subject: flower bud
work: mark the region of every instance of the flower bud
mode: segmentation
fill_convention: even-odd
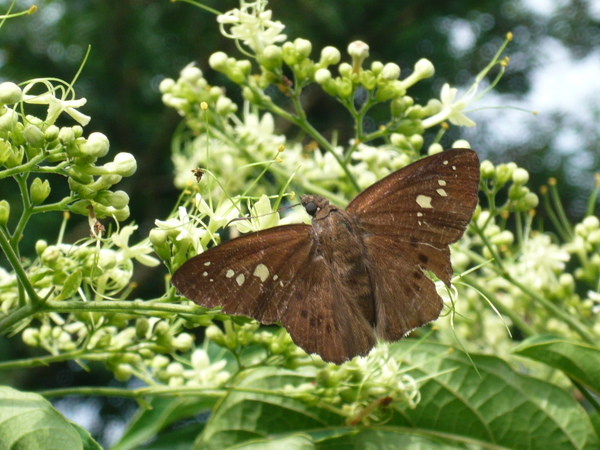
[[[24,150],[22,146],[17,147],[13,147],[11,152],[8,158],[3,163],[5,167],[10,168],[18,166],[21,164],[24,156]]]
[[[212,54],[209,58],[209,66],[216,71],[223,72],[227,69],[228,65],[228,59],[227,55],[223,52],[219,51]]]
[[[537,207],[539,204],[539,200],[538,195],[532,192],[528,192],[522,200],[527,211],[528,210],[533,209]]]
[[[75,142],[75,134],[72,128],[73,127],[62,127],[59,132],[58,137],[59,141],[64,145],[67,146]]]
[[[338,71],[341,77],[348,78],[351,76],[352,72],[352,67],[350,64],[343,62],[345,63],[341,63],[338,67]]]
[[[336,85],[336,92],[337,90],[339,96],[343,98],[349,98],[351,95],[353,91],[352,83],[350,80],[346,79],[339,79],[335,81]]]
[[[215,106],[215,110],[219,115],[224,116],[237,112],[237,105],[232,102],[232,100],[227,97],[222,96],[218,98]]]
[[[37,240],[35,244],[35,250],[37,255],[40,256],[41,256],[44,250],[48,247],[48,243],[44,240]]]
[[[433,143],[435,144],[431,144],[428,148],[428,155],[432,155],[440,153],[444,150],[443,149],[442,145],[438,143]]]
[[[108,172],[124,177],[128,177],[134,174],[137,168],[137,163],[134,157],[131,153],[121,152],[116,155],[112,163],[108,163],[104,166]]]
[[[375,75],[372,71],[368,70],[367,70],[360,72],[360,82],[365,89],[369,90],[373,90],[377,85],[377,79]]]
[[[387,63],[383,68],[380,76],[382,80],[391,81],[397,80],[399,78],[400,74],[400,68],[397,64],[393,63]]]
[[[210,360],[206,351],[201,349],[197,349],[192,353],[191,358],[191,363],[192,367],[196,370],[200,370],[208,368],[210,365]]]
[[[39,205],[43,203],[49,195],[51,190],[48,180],[43,181],[39,178],[35,178],[30,186],[30,194],[31,200],[34,205]]]
[[[460,148],[469,149],[471,148],[470,144],[467,140],[461,139],[453,142],[452,147],[453,148]]]
[[[139,339],[145,339],[147,336],[148,332],[150,328],[150,323],[148,319],[146,318],[138,318],[136,321],[135,325],[136,337]]]
[[[6,104],[14,104],[20,102],[22,97],[22,92],[20,88],[15,83],[9,82],[0,83],[0,106]]]
[[[3,139],[0,138],[0,165],[3,165],[9,158],[12,154],[12,148],[11,144],[7,141]]]
[[[506,164],[501,164],[496,167],[496,178],[500,186],[505,184],[512,176],[512,174],[517,167],[515,163],[511,162]]]
[[[43,252],[41,257],[42,263],[46,265],[50,265],[58,260],[62,255],[62,254],[58,247],[54,246],[48,246]]]
[[[181,333],[175,337],[172,342],[174,348],[181,352],[186,352],[190,350],[194,342],[194,338],[190,334],[186,333]]]
[[[6,108],[3,113],[0,117],[0,131],[12,131],[18,122],[19,115],[12,109]]]
[[[583,227],[589,232],[600,228],[600,220],[595,216],[586,216],[582,222]]]
[[[34,147],[41,147],[44,143],[44,133],[38,127],[34,125],[29,124],[24,127],[23,136],[28,144]]]
[[[109,141],[107,137],[102,133],[98,132],[92,132],[86,141],[79,145],[79,149],[81,153],[81,156],[88,156],[98,158],[105,156],[108,152],[109,148]]]
[[[264,48],[263,52],[259,56],[258,60],[262,66],[271,71],[280,68],[282,64],[282,50],[280,46],[274,45],[269,45]]]
[[[45,131],[44,132],[44,137],[46,141],[51,142],[57,139],[58,138],[60,129],[55,125],[50,125],[52,126],[47,127]]]
[[[10,205],[7,200],[0,200],[0,227],[3,227],[7,225],[10,213]]]
[[[494,174],[495,174],[495,170],[494,166],[491,161],[487,160],[485,160],[481,163],[480,168],[481,178],[493,178]]]
[[[522,185],[527,183],[529,179],[529,175],[527,171],[525,169],[521,168],[516,168],[513,173],[512,176],[513,183]]]
[[[213,324],[207,327],[205,331],[205,336],[216,344],[220,346],[225,346],[225,336],[222,330],[217,326]]]
[[[180,75],[180,79],[189,83],[193,85],[203,76],[201,69],[195,66],[194,63],[190,63],[181,70]]]
[[[40,334],[38,329],[32,328],[27,328],[23,331],[22,335],[22,339],[25,344],[32,347],[38,347],[40,344]]]
[[[332,46],[326,46],[321,50],[321,54],[319,64],[319,66],[324,68],[330,65],[338,64],[341,58],[341,54],[339,50]]]
[[[317,70],[314,75],[315,82],[316,82],[321,85],[322,85],[330,81],[332,77],[331,72],[327,69],[322,68]]]
[[[514,237],[513,233],[507,230],[505,230],[491,237],[490,240],[493,244],[500,245],[510,245],[514,242]]]
[[[163,94],[170,92],[174,87],[176,84],[175,80],[171,78],[164,78],[159,84],[159,91]]]
[[[361,41],[354,41],[348,45],[347,50],[352,59],[352,67],[354,72],[358,72],[360,68],[361,69],[363,61],[369,56],[369,45]]]
[[[93,199],[105,206],[111,206],[117,209],[121,209],[128,205],[129,201],[129,197],[127,193],[121,190],[119,191],[113,192],[105,190],[98,193]]]
[[[415,135],[410,136],[409,141],[414,150],[418,152],[422,148],[424,141],[423,136],[419,134],[415,134]]]
[[[312,50],[312,45],[310,41],[300,38],[294,39],[294,46],[297,53],[299,57],[299,61],[306,59],[310,54]]]
[[[427,59],[423,58],[418,61],[415,64],[413,73],[406,78],[403,82],[404,87],[407,88],[413,85],[420,80],[432,77],[434,75],[435,71],[433,64]]]
[[[381,73],[384,67],[383,63],[380,61],[373,61],[371,65],[371,71],[372,71],[374,75],[379,76]]]

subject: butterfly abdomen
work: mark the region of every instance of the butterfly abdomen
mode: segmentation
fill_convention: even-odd
[[[375,314],[373,292],[371,278],[369,273],[368,262],[365,257],[367,253],[361,230],[354,216],[329,204],[325,209],[315,216],[312,223],[317,246],[318,253],[324,258],[331,269],[334,284],[340,296],[339,301],[350,301],[357,310],[370,324],[374,326]]]

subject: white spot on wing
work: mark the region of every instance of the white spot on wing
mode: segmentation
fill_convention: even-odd
[[[204,266],[208,266],[207,267],[211,265],[211,263],[212,262],[208,261],[204,263]]]
[[[448,165],[450,163],[448,162],[450,161],[447,160],[443,161],[444,166],[445,165]]]
[[[203,276],[205,277],[208,276],[208,272],[204,271],[206,272],[203,272]]]
[[[446,184],[446,181],[440,179],[439,181],[438,179],[438,184],[441,186],[446,186],[447,182]]]
[[[416,201],[422,209],[423,208],[432,208],[431,202],[432,198],[428,196],[422,195],[418,195],[416,199]]]
[[[436,192],[442,197],[447,197],[447,193],[444,189],[440,188],[441,189],[437,189]]]
[[[453,165],[452,168],[452,170],[456,171],[454,170],[456,170],[456,166]]]
[[[269,277],[269,270],[266,265],[265,265],[261,263],[257,265],[254,271],[253,275],[257,277],[263,282]]]
[[[245,280],[245,276],[243,274],[239,274],[236,278],[236,281],[240,287],[241,286],[244,284]]]
[[[423,213],[421,212],[417,212],[417,217],[422,217],[423,215]]]
[[[274,280],[272,281],[275,281],[279,278],[277,274],[275,274],[272,279]]]
[[[235,272],[233,270],[229,269],[226,274],[227,279],[228,278],[232,278],[235,274]]]

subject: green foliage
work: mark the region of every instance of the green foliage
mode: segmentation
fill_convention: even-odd
[[[413,72],[406,77],[397,63],[369,59],[369,46],[360,40],[349,43],[346,55],[330,44],[317,51],[307,38],[288,39],[264,2],[254,2],[217,16],[223,35],[233,40],[241,54],[218,51],[205,59],[230,82],[244,100],[240,105],[193,63],[183,68],[178,79],[165,78],[160,84],[163,102],[181,116],[182,122],[173,139],[172,156],[180,196],[170,216],[156,222],[147,239],[131,244],[136,225],[119,225],[129,214],[129,195],[111,187],[136,171],[135,157],[123,152],[101,165],[110,148],[106,135],[84,130],[90,119],[78,110],[86,101],[77,97],[72,83],[47,78],[0,85],[0,186],[16,185],[23,205],[0,198],[0,244],[10,268],[0,268],[0,329],[45,355],[0,363],[0,370],[29,369],[64,361],[100,362],[118,381],[141,380],[142,388],[69,388],[41,392],[47,398],[72,394],[135,397],[141,407],[115,448],[243,448],[297,447],[418,448],[481,446],[511,448],[593,448],[598,445],[598,416],[587,412],[572,394],[565,373],[593,408],[600,409],[589,390],[598,392],[600,243],[600,222],[593,214],[593,192],[587,217],[574,226],[566,218],[552,182],[540,199],[559,234],[532,229],[540,198],[528,188],[529,173],[515,164],[481,164],[481,203],[466,235],[452,249],[457,276],[452,290],[444,293],[447,314],[436,323],[439,330],[421,341],[406,340],[390,346],[382,343],[369,355],[336,367],[302,352],[282,328],[266,328],[248,319],[227,317],[216,310],[207,311],[178,296],[165,279],[164,290],[152,298],[130,300],[137,263],[154,268],[160,261],[149,254],[153,250],[172,274],[186,259],[222,241],[228,233],[247,232],[305,219],[301,211],[280,218],[279,205],[293,200],[297,191],[321,194],[342,207],[364,187],[427,153],[440,152],[450,126],[475,126],[467,108],[498,83],[509,61],[501,55],[510,35],[464,93],[444,83],[438,97],[420,103],[413,93],[420,80],[434,76],[434,63],[422,58],[413,61]],[[3,388],[2,423],[13,420],[19,425],[0,430],[7,444],[28,438],[28,448],[46,448],[48,436],[61,435],[61,448],[98,448],[86,431],[69,423],[40,396]],[[309,121],[303,103],[307,89],[320,89],[340,104],[355,133],[347,144]],[[87,216],[92,237],[73,243],[63,242],[67,213],[53,243],[37,238],[32,217],[67,212]],[[20,401],[46,428],[21,419],[11,406]],[[386,115],[379,128],[371,129],[365,124],[374,110]],[[22,253],[22,235],[35,236],[35,254]],[[278,132],[278,120],[294,128],[297,138]],[[517,346],[505,327],[529,339]],[[101,218],[112,219],[116,229],[106,231]],[[205,332],[202,343],[189,330],[195,327]],[[484,77],[497,74],[481,93]],[[57,126],[58,117],[78,124]],[[457,339],[470,355],[454,349]],[[251,219],[231,222],[247,212]],[[46,115],[31,107],[42,103]],[[450,146],[470,146],[459,140]],[[68,195],[55,199],[66,188]]]

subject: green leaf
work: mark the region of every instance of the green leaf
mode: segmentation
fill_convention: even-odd
[[[249,450],[253,449],[260,450],[280,450],[284,449],[305,450],[315,449],[315,445],[310,436],[298,434],[296,435],[291,435],[277,438],[261,439],[250,441],[231,447],[231,449],[240,449]]]
[[[412,435],[406,431],[400,432],[393,430],[386,430],[364,429],[351,434],[326,439],[319,442],[315,447],[319,449],[334,449],[389,450],[406,449],[417,450],[421,449],[426,450],[431,450],[440,449],[447,450],[455,448],[458,449],[464,449],[463,445],[451,445],[447,442],[437,442],[436,438],[416,435]]]
[[[583,384],[600,393],[600,348],[581,342],[553,336],[536,336],[526,340],[515,349],[514,353],[543,363],[562,371],[570,377]]]
[[[438,344],[420,343],[417,347],[409,339],[393,345],[397,355],[402,355],[407,363],[414,366],[408,373],[417,379],[421,378],[421,401],[415,409],[398,411],[385,427],[399,427],[418,431],[420,435],[443,436],[450,442],[524,449],[569,449],[596,448],[600,445],[594,432],[589,417],[573,397],[555,385],[517,373],[504,361],[493,356],[471,355],[479,376],[465,354]]]
[[[333,414],[324,410],[308,406],[299,400],[288,397],[278,392],[288,385],[296,385],[313,380],[312,376],[273,367],[261,367],[251,372],[238,383],[235,387],[216,407],[204,430],[195,444],[195,448],[210,449],[223,449],[249,441],[259,441],[263,439],[293,435],[304,430],[327,429]],[[338,416],[334,416],[338,424],[344,420]],[[269,390],[273,393],[263,393],[258,390]]]
[[[15,450],[50,450],[54,449],[59,450],[84,449],[82,439],[76,428],[57,411],[47,400],[36,394],[17,391],[9,387],[1,386],[0,391],[0,448]],[[85,448],[93,448],[88,445],[89,439]]]
[[[222,399],[214,404],[210,417],[194,443],[195,448],[210,449],[241,448],[263,448],[271,444],[280,448],[300,447],[333,448],[412,448],[463,448],[467,446],[492,448],[547,449],[577,449],[598,448],[599,443],[589,416],[571,395],[553,384],[518,373],[502,360],[493,356],[471,355],[478,372],[464,353],[444,345],[404,340],[390,346],[390,354],[403,361],[407,372],[420,382],[421,401],[414,410],[400,406],[388,408],[389,414],[381,423],[364,423],[358,426],[347,426],[346,418],[324,409],[284,395],[287,387],[314,381],[316,367],[305,367],[303,372],[271,367],[260,367],[247,372]],[[171,430],[145,448],[166,449],[169,445],[183,447],[201,427],[202,423],[192,423],[180,431]],[[148,428],[144,437],[145,441],[168,422],[152,418],[157,413],[147,412]],[[183,407],[173,404],[161,412],[167,416],[174,414],[186,415]],[[134,444],[117,448],[135,448]],[[143,440],[129,442],[140,444]]]
[[[128,428],[119,441],[111,448],[114,450],[122,450],[138,448],[146,442],[152,439],[162,430],[166,427],[181,419],[191,417],[202,412],[209,412],[217,400],[214,398],[192,397],[186,397],[184,398],[156,398],[152,400],[149,408],[141,408],[132,420]],[[194,436],[185,444],[189,449],[195,438],[201,431],[204,424],[199,422],[194,423],[196,429]],[[171,434],[170,438],[170,448],[175,448],[173,437]],[[159,448],[161,447],[150,446],[150,448]]]
[[[77,424],[71,421],[69,422],[75,430],[79,435],[81,439],[84,450],[102,450],[102,448],[92,437],[88,430]]]

